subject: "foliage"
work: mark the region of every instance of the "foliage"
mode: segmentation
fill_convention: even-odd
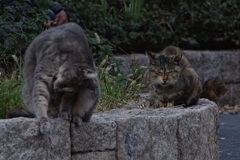
[[[115,62],[112,64],[107,64],[108,60],[106,59],[104,60],[103,60],[99,67],[99,72],[101,88],[101,97],[100,102],[98,106],[97,111],[103,111],[115,108],[123,107],[125,105],[130,101],[131,101],[137,98],[137,95],[141,89],[143,89],[144,86],[142,82],[143,76],[143,69],[139,68],[140,67],[136,65],[132,66],[132,74],[126,75],[118,70],[118,66],[122,63],[120,62]]]
[[[240,34],[239,30],[240,22],[240,12],[238,12],[239,0],[223,0],[203,1],[175,0],[171,1],[163,0],[150,0],[146,1],[140,0],[121,0],[117,1],[103,0],[98,1],[96,0],[81,0],[77,2],[70,0],[66,2],[71,20],[80,24],[86,29],[97,33],[102,37],[106,38],[115,49],[116,52],[128,51],[143,52],[149,50],[158,51],[169,45],[177,45],[184,49],[230,49],[239,48],[240,44]]]
[[[68,0],[66,1],[60,0],[58,1],[67,6],[70,20],[79,23],[85,30],[88,35],[88,39],[93,50],[94,56],[98,63],[102,61],[104,56],[100,50],[107,49],[111,52],[118,53],[143,52],[146,50],[159,51],[169,45],[176,45],[184,49],[232,49],[239,48],[240,44],[240,34],[239,30],[240,22],[240,12],[238,12],[239,0],[232,0],[222,1],[224,0],[203,1],[175,0],[171,1],[163,0],[120,0],[116,1],[104,0],[82,0],[78,1]],[[25,51],[27,46],[36,35],[43,31],[42,22],[46,21],[47,7],[51,1],[47,0],[36,1],[39,7],[32,7],[23,0],[18,0],[14,5],[8,6],[1,5],[0,16],[0,70],[4,69],[6,73],[10,73],[17,68],[12,57],[15,55],[20,58]],[[101,37],[101,43],[94,41],[95,36]]]
[[[4,118],[8,112],[9,111],[13,109],[19,109],[23,107],[23,103],[21,97],[22,83],[23,85],[22,80],[21,78],[11,77],[12,78],[8,78],[0,79],[0,118]]]
[[[0,67],[5,69],[6,74],[10,73],[18,67],[14,61],[13,56],[21,57],[25,51],[28,45],[32,40],[35,36],[43,30],[42,24],[46,19],[47,9],[40,7],[36,8],[31,6],[23,0],[20,0],[9,6],[2,5],[0,9],[0,63]]]
[[[110,64],[109,58],[111,58],[113,49],[110,45],[107,45],[105,40],[100,39],[100,37],[95,32],[94,36],[89,34],[87,37],[90,44],[91,44],[94,55],[94,58],[97,65],[99,74],[101,90],[101,96],[100,101],[97,108],[97,111],[102,111],[111,109],[121,107],[131,100],[135,99],[137,94],[143,87],[142,78],[143,80],[143,69],[139,68],[139,66],[135,65],[132,66],[132,74],[126,75],[118,70],[118,66],[121,65],[121,62],[115,62]]]
[[[110,57],[113,56],[112,51],[113,53],[113,49],[112,46],[108,45],[106,41],[103,39],[101,39],[97,33],[94,33],[94,35],[90,33],[88,35],[87,33],[87,38],[88,42],[90,45],[94,58],[95,62],[97,66],[103,61],[104,61]]]
[[[142,9],[144,2],[144,0],[130,0],[129,4],[127,5],[128,4],[124,3],[124,9],[126,16],[127,17],[131,19],[136,20],[140,19],[140,18],[142,15]]]

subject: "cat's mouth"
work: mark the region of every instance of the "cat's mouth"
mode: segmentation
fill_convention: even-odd
[[[155,85],[157,88],[168,87],[170,85],[167,83],[163,83]]]
[[[160,85],[165,86],[169,85],[169,83],[165,82],[164,82]]]

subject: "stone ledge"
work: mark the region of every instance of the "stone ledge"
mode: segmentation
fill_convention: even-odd
[[[44,136],[39,133],[39,126],[35,119],[20,118],[4,120],[0,120],[1,137],[0,146],[0,160],[31,159],[66,160],[70,159],[75,160],[81,159],[82,160],[103,160],[107,159],[116,160],[134,159],[143,160],[150,159],[163,160],[175,160],[194,159],[199,160],[214,159],[218,159],[218,137],[217,133],[218,125],[218,110],[216,104],[206,99],[200,99],[199,104],[188,108],[169,108],[147,109],[116,109],[101,113],[94,114],[90,123],[84,123],[80,126],[71,125],[66,121],[58,119],[51,119],[51,123],[53,127],[49,136]]]
[[[76,143],[72,138],[72,142],[75,153],[80,153],[73,156],[84,158],[86,155],[90,160],[95,160],[95,154],[110,154],[112,155],[115,150],[115,159],[118,160],[133,159],[144,160],[148,159],[171,160],[196,159],[197,160],[214,159],[218,159],[218,139],[217,135],[218,117],[218,110],[216,104],[205,99],[201,99],[198,105],[186,109],[176,108],[143,109],[133,109],[129,110],[123,109],[117,109],[93,115],[91,123],[87,124],[82,128],[81,126],[73,128],[74,132],[79,134],[73,137],[80,137],[82,131],[78,132],[84,128],[88,130],[88,135],[81,138],[81,141],[85,142],[89,141],[90,136],[93,142],[94,139],[106,139],[106,143],[111,147],[98,148],[104,145],[97,142],[94,144],[92,142],[92,158],[91,156],[91,152],[87,152],[84,146],[88,149],[88,144],[84,145],[78,139]],[[108,132],[101,132],[107,130],[112,124],[110,135],[116,135],[116,137],[111,136],[111,138],[107,140],[105,134]],[[78,144],[81,143],[81,147],[74,146],[74,144]],[[96,128],[100,129],[98,134]],[[110,153],[108,149],[112,149]]]
[[[97,117],[93,116],[92,120],[88,123],[84,123],[80,126],[78,126],[72,125],[71,130],[72,151],[74,153],[78,152],[101,151],[111,150],[116,148],[116,129],[117,127],[115,122],[110,120],[109,121],[104,119],[98,119]]]
[[[70,140],[70,135],[69,131],[70,127],[69,123],[65,121],[59,119],[55,120],[51,119],[51,128],[52,126],[51,133],[47,136],[43,136],[39,131],[39,125],[35,119],[25,118],[14,118],[12,119],[0,120],[0,138],[1,136],[0,145],[0,160],[16,160],[20,159],[25,160],[44,160],[42,159],[51,160],[67,160],[71,159]]]

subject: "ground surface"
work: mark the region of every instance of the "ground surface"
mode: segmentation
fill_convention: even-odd
[[[240,113],[236,114],[221,114],[219,120],[220,121],[219,126],[219,136],[220,154],[220,160],[240,160]]]

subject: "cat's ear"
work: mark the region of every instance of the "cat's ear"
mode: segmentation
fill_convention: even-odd
[[[83,72],[83,77],[87,79],[93,79],[97,77],[97,72],[91,69],[84,69]]]
[[[182,58],[182,53],[178,52],[176,53],[178,54],[174,55],[173,60],[176,62],[180,62]]]
[[[209,85],[215,85],[219,83],[219,81],[218,77],[214,77],[214,78],[209,79],[209,82],[208,80]]]
[[[150,61],[151,62],[152,62],[157,59],[156,54],[152,52],[146,51],[146,55],[149,57]]]

